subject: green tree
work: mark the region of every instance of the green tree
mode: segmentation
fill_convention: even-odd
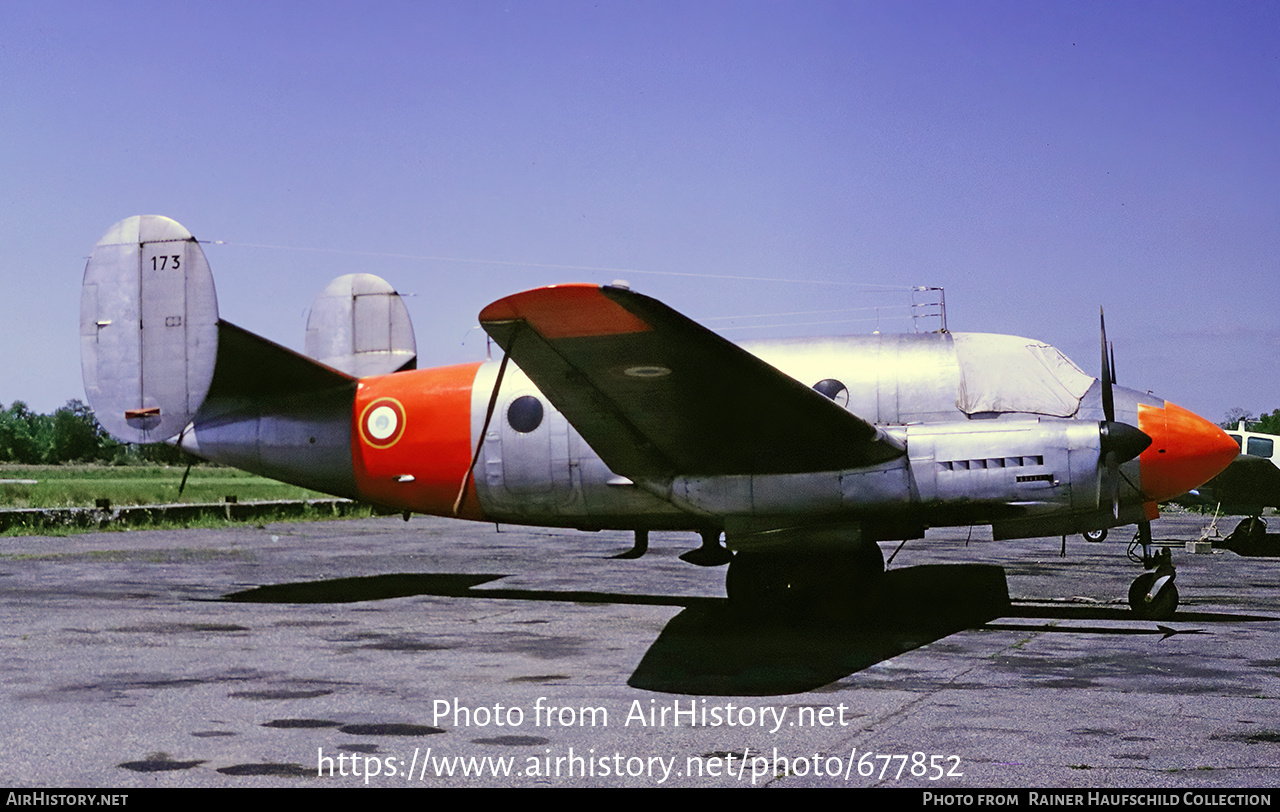
[[[88,405],[77,399],[71,399],[52,416],[52,434],[46,462],[56,463],[80,461],[112,460],[118,445],[102,428]]]
[[[1268,414],[1264,414],[1259,417],[1257,423],[1250,425],[1250,430],[1270,434],[1280,435],[1280,408]]]
[[[1223,422],[1218,425],[1226,430],[1236,430],[1240,421],[1245,422],[1245,430],[1260,433],[1280,435],[1280,409],[1267,413],[1255,418],[1253,413],[1237,406],[1227,411]]]
[[[14,401],[9,408],[0,412],[0,461],[28,464],[38,464],[44,460],[45,445],[51,433],[51,420],[46,416],[32,412],[23,401]]]

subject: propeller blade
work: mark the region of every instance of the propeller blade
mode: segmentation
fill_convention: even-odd
[[[1102,308],[1100,308],[1101,344],[1101,360],[1100,381],[1102,389],[1102,403],[1105,420],[1112,423],[1115,419],[1115,415],[1113,391],[1113,365],[1112,355],[1108,350],[1109,345],[1106,337],[1105,316]]]
[[[1107,469],[1111,487],[1111,512],[1113,519],[1118,520],[1119,516],[1120,499],[1119,490],[1120,479],[1119,472],[1119,464],[1115,452],[1107,453]]]
[[[1116,452],[1112,451],[1103,451],[1099,458],[1098,473],[1096,480],[1096,507],[1099,512],[1104,508],[1104,487],[1107,489],[1110,501],[1112,518],[1118,519],[1119,506],[1118,469],[1119,465]]]

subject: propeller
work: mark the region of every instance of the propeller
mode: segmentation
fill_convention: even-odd
[[[1114,353],[1113,346],[1107,341],[1105,325],[1105,313],[1100,306],[1101,348],[1101,369],[1100,380],[1102,387],[1102,400],[1104,416],[1107,422],[1113,422],[1115,418],[1114,407],[1113,386],[1115,382]]]
[[[1105,475],[1098,476],[1097,505],[1101,510],[1103,495],[1103,479],[1108,482],[1112,517],[1118,520],[1119,508],[1120,465],[1139,456],[1152,442],[1152,438],[1144,432],[1129,424],[1116,421],[1113,386],[1116,382],[1114,347],[1106,340],[1105,315],[1100,307],[1101,349],[1101,367],[1099,380],[1101,384],[1104,419],[1099,425],[1100,441],[1099,468],[1105,470]]]

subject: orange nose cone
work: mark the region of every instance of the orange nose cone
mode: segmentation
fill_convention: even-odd
[[[1139,456],[1142,491],[1153,501],[1168,500],[1196,488],[1222,471],[1239,453],[1239,447],[1221,429],[1199,416],[1166,400],[1164,409],[1142,404],[1138,405],[1138,427],[1150,436],[1154,442]]]

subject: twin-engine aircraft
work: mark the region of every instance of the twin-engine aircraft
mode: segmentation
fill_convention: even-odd
[[[199,244],[185,228],[164,216],[134,216],[114,225],[96,245],[85,270],[81,318],[82,364],[87,395],[102,425],[123,442],[173,442],[191,454],[284,481],[392,509],[501,523],[636,531],[636,554],[651,529],[701,532],[697,563],[728,562],[727,590],[732,604],[758,616],[805,606],[815,596],[863,595],[885,567],[877,541],[920,539],[927,527],[989,524],[996,539],[1072,534],[1137,523],[1147,543],[1157,504],[1209,480],[1236,457],[1238,448],[1218,427],[1168,401],[1116,385],[1103,328],[1101,378],[1090,377],[1051,345],[1011,336],[946,332],[779,340],[735,345],[657,301],[620,284],[549,286],[500,299],[481,310],[479,322],[505,353],[501,360],[416,370],[416,346],[407,310],[392,286],[370,274],[338,277],[319,295],[308,319],[304,356],[219,319],[210,267]],[[1134,582],[1130,603],[1144,617],[1169,617],[1177,607],[1177,592],[1167,554]]]

